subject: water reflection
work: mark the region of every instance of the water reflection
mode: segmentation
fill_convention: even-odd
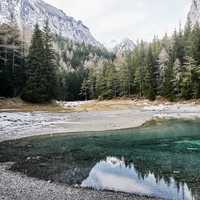
[[[151,125],[151,126],[134,129],[93,133],[88,133],[77,135],[44,136],[0,143],[0,162],[13,162],[11,170],[23,173],[29,176],[69,185],[81,185],[84,187],[90,187],[98,189],[104,189],[157,196],[166,198],[172,200],[189,200],[191,199],[200,200],[200,125],[199,121],[175,121],[173,120]],[[113,157],[106,157],[111,154]]]
[[[125,192],[130,193],[134,193],[142,195],[146,195],[150,196],[159,197],[172,200],[189,200],[193,199],[191,191],[188,188],[186,184],[182,184],[180,188],[177,184],[175,180],[170,176],[170,181],[166,181],[162,178],[158,181],[154,174],[150,172],[147,176],[142,177],[135,168],[134,164],[126,165],[124,159],[118,159],[114,157],[107,157],[107,159],[99,162],[94,166],[89,175],[87,179],[82,182],[81,186],[84,187],[93,188],[99,190],[109,190]],[[173,173],[179,173],[178,171]]]

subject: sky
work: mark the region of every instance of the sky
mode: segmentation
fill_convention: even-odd
[[[64,11],[68,15],[73,17],[77,20],[81,20],[86,26],[88,26],[91,32],[96,39],[107,46],[111,44],[111,41],[116,41],[118,42],[125,38],[129,38],[136,42],[139,39],[144,39],[145,41],[149,41],[153,38],[155,34],[161,37],[166,33],[171,34],[175,28],[178,28],[180,23],[184,25],[192,0],[44,0],[51,4]]]

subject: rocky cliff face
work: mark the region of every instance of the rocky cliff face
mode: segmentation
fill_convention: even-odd
[[[199,24],[200,22],[200,0],[192,0],[192,4],[189,12],[188,17],[191,21],[193,25],[198,22]]]
[[[0,23],[8,23],[12,21],[17,23],[21,30],[32,31],[35,24],[38,23],[42,27],[47,19],[48,19],[50,27],[52,32],[65,38],[75,41],[79,43],[83,43],[89,44],[95,46],[102,46],[92,35],[89,30],[81,21],[77,21],[73,18],[66,15],[63,11],[56,8],[48,4],[41,0],[0,0]]]

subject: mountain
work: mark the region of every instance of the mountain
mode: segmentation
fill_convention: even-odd
[[[53,33],[58,35],[62,37],[79,43],[83,43],[88,44],[94,46],[102,46],[93,36],[88,28],[81,21],[77,21],[72,17],[66,15],[63,11],[56,8],[48,4],[41,0],[0,0],[0,24],[12,22],[16,22],[20,28],[20,29],[24,31],[26,36],[30,38],[34,26],[37,22],[41,28],[44,24],[44,23],[48,18],[50,28]]]
[[[193,25],[198,22],[199,24],[200,22],[200,0],[192,0],[192,4],[189,12],[188,17],[191,21]]]
[[[136,46],[134,42],[131,40],[127,38],[125,39],[120,43],[116,45],[113,49],[113,52],[118,56],[124,56],[128,54],[134,50]]]
[[[107,42],[104,44],[107,49],[112,52],[114,48],[118,43],[119,45],[119,42],[118,41],[113,39],[114,40],[111,40]]]

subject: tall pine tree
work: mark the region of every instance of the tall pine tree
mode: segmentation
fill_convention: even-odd
[[[155,60],[153,56],[152,49],[151,45],[150,45],[148,50],[147,61],[145,77],[145,97],[149,99],[150,100],[155,100],[156,96],[156,82],[155,65]]]
[[[44,45],[43,34],[41,30],[39,28],[38,24],[36,24],[32,38],[31,45],[29,51],[28,59],[27,72],[27,79],[24,90],[21,98],[27,101],[35,103],[41,103],[45,102],[49,100],[48,89],[48,80],[46,72],[44,65],[45,51]]]
[[[46,77],[48,81],[47,84],[47,90],[48,100],[51,100],[56,97],[57,80],[56,67],[56,63],[55,52],[53,48],[52,36],[51,29],[50,31],[48,20],[47,20],[44,27],[43,39],[44,41],[44,55],[43,62],[44,66],[43,69],[44,72],[42,73],[46,74]]]

